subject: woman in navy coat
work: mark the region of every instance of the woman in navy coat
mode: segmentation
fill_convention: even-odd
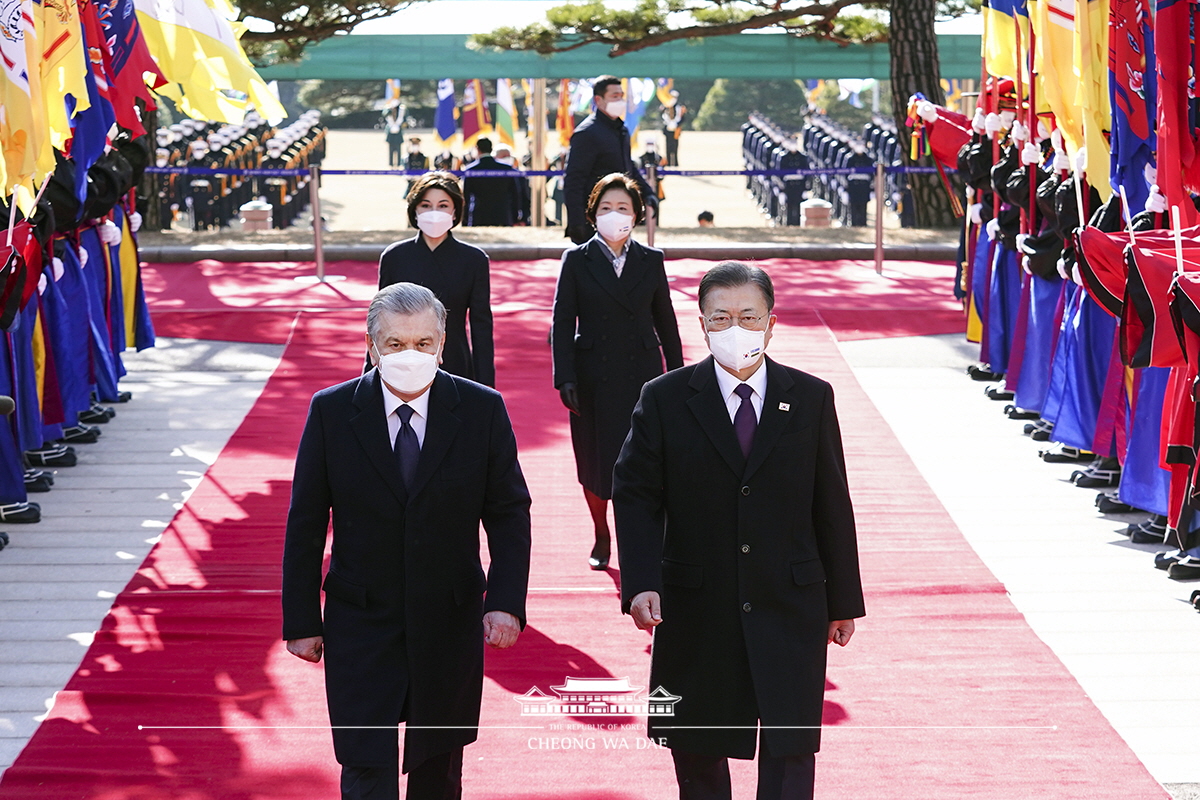
[[[489,258],[483,250],[455,239],[449,230],[462,220],[464,204],[463,194],[457,178],[446,172],[430,172],[414,181],[407,197],[409,223],[421,231],[416,237],[390,245],[380,257],[379,289],[400,282],[412,282],[429,288],[447,308],[446,337],[441,368],[450,373],[495,387],[493,324],[490,302]],[[466,330],[469,321],[470,339]]]
[[[598,229],[595,237],[565,252],[553,308],[552,337],[554,384],[570,413],[570,426],[578,476],[594,523],[595,544],[588,561],[593,570],[607,569],[611,548],[606,508],[612,496],[612,470],[630,427],[630,418],[643,384],[665,371],[683,366],[682,347],[661,251],[644,246],[631,239],[632,227],[643,220],[643,199],[636,183],[622,173],[613,173],[601,179],[591,191],[587,206],[587,220]]]

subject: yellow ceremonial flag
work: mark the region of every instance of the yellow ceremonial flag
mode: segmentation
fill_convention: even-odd
[[[241,122],[247,109],[252,106],[273,124],[286,117],[285,110],[252,65],[238,42],[246,26],[234,21],[236,13],[226,0],[175,0],[171,4],[151,0],[135,0],[135,7],[148,48],[167,80],[179,86],[165,87],[162,93],[174,99],[183,111],[193,117],[236,124]]]
[[[69,117],[90,107],[85,74],[89,68],[77,0],[44,0],[35,6],[35,28],[42,53],[40,74],[44,100],[46,125],[53,147],[65,151],[67,141],[73,136]],[[66,95],[73,97],[73,110],[67,108]]]
[[[1026,55],[1029,42],[1029,15],[1025,0],[984,0],[981,10],[984,23],[984,34],[982,40],[983,55],[987,72],[993,76],[1015,78],[1020,67],[1023,85],[1027,85],[1028,76]],[[1018,35],[1022,62],[1018,66]]]
[[[18,207],[27,214],[32,210],[34,182],[39,182],[54,169],[55,161],[46,131],[39,68],[41,53],[35,32],[32,0],[16,0],[7,4],[0,20],[0,62],[3,68],[0,72],[0,148],[3,152],[4,170],[4,196],[15,195]]]
[[[1108,40],[1109,0],[1075,0],[1076,32],[1074,54],[1074,66],[1079,78],[1075,104],[1081,111],[1083,135],[1083,144],[1087,148],[1086,173],[1088,184],[1097,190],[1104,201],[1113,193],[1109,182],[1110,166],[1110,148],[1107,135],[1111,129],[1111,110],[1108,92]]]
[[[1075,104],[1079,80],[1074,68],[1073,53],[1075,34],[1074,0],[1038,0],[1030,5],[1032,23],[1036,39],[1034,57],[1038,83],[1036,95],[1039,113],[1049,112],[1054,114],[1057,127],[1061,131],[1068,154],[1072,154],[1083,144],[1083,128],[1080,110]]]

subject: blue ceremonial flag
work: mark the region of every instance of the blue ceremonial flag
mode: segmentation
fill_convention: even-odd
[[[435,115],[435,133],[441,144],[445,146],[453,139],[457,131],[457,126],[455,117],[456,109],[454,82],[450,78],[439,81],[437,92],[438,98],[438,104]]]

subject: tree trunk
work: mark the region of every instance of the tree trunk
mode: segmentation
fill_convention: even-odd
[[[906,165],[914,165],[909,156],[908,129],[905,123],[909,98],[919,91],[933,104],[944,105],[945,97],[940,82],[940,66],[936,35],[934,29],[936,0],[892,0],[890,15],[890,55],[893,114],[900,140],[905,143],[902,148]],[[928,228],[946,228],[959,226],[939,177],[935,174],[908,174],[907,178],[914,202],[916,226]]]

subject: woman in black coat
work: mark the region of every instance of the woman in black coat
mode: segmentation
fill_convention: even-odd
[[[570,425],[578,475],[595,526],[595,544],[588,561],[593,570],[607,569],[611,548],[606,506],[612,495],[613,466],[630,428],[630,418],[644,383],[663,373],[664,358],[668,370],[683,366],[682,347],[661,251],[638,244],[630,236],[633,227],[643,219],[643,201],[637,184],[622,173],[613,173],[599,180],[589,196],[586,215],[598,232],[592,239],[566,251],[554,301],[552,335],[554,384],[570,413]]]
[[[415,238],[391,244],[380,257],[379,288],[400,282],[411,282],[429,288],[447,308],[446,339],[442,355],[442,369],[450,373],[495,387],[493,328],[490,295],[489,258],[483,250],[455,239],[449,231],[462,220],[464,204],[463,194],[457,178],[447,172],[430,172],[414,181],[407,197],[409,223],[421,231]],[[469,319],[470,341],[466,332]]]

